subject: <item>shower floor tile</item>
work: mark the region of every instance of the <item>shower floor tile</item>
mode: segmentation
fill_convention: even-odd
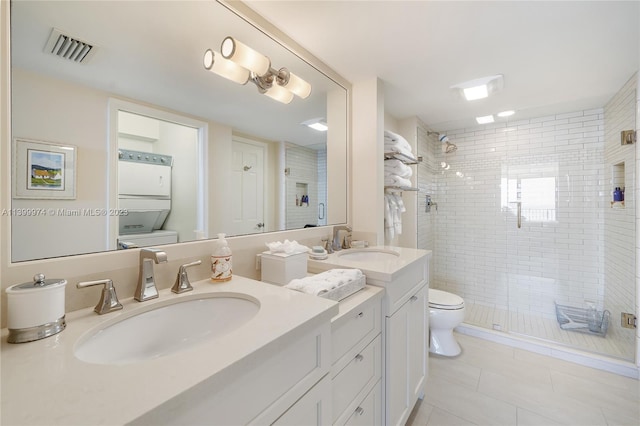
[[[630,361],[634,359],[634,349],[633,342],[629,342],[615,332],[615,328],[611,327],[605,337],[561,329],[556,320],[547,318],[533,314],[525,314],[472,303],[465,303],[466,310],[465,323],[489,329],[520,334],[526,336],[561,344],[593,353],[601,354]]]

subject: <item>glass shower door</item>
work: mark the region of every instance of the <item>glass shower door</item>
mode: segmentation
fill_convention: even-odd
[[[607,159],[603,138],[588,138],[579,134],[573,139],[568,139],[544,149],[516,143],[509,150],[503,169],[501,202],[507,231],[508,332],[569,347],[632,361],[634,357],[633,331],[620,327],[621,310],[633,308],[635,289],[635,212],[633,200],[628,201],[625,209],[612,206],[609,187],[613,182],[616,168]],[[626,161],[635,162],[635,154],[628,152]],[[625,308],[625,300],[631,302]]]

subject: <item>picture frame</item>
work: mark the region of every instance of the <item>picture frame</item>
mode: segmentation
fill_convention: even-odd
[[[13,198],[18,199],[76,199],[76,166],[77,146],[19,138],[14,138],[13,153],[14,160],[12,170],[14,186]]]

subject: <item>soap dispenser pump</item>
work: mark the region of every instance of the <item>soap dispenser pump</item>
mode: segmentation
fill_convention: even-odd
[[[211,280],[214,282],[223,282],[231,280],[232,276],[232,252],[225,237],[225,233],[219,233],[216,247],[211,257]]]

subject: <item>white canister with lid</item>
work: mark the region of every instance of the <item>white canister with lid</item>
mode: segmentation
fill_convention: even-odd
[[[7,297],[7,326],[9,330],[8,343],[22,343],[41,339],[59,333],[66,327],[65,318],[65,288],[67,281],[63,279],[45,279],[44,274],[35,274],[33,281],[15,285],[6,289]]]

